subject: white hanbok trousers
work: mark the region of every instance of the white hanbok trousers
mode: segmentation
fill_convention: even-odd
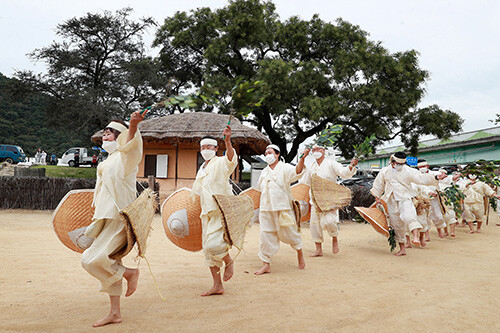
[[[411,199],[407,199],[400,201],[396,201],[391,194],[387,203],[388,208],[388,212],[390,224],[395,231],[396,239],[397,243],[405,243],[406,230],[412,231],[415,229],[419,229],[423,226],[419,223],[414,205]]]
[[[310,230],[312,238],[315,243],[323,243],[323,230],[326,230],[330,237],[338,237],[339,210],[335,210],[323,213],[317,211],[313,204],[311,208]]]

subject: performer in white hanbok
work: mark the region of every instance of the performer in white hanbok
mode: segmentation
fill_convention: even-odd
[[[468,225],[470,234],[474,233],[473,222],[477,221],[477,228],[475,232],[480,233],[484,216],[484,196],[491,197],[500,198],[500,196],[496,194],[494,190],[485,183],[477,180],[477,176],[474,174],[468,174],[469,181],[462,183],[462,188],[466,197],[464,200],[464,218]]]
[[[232,188],[229,182],[229,178],[234,171],[238,162],[238,158],[234,149],[231,143],[231,128],[227,125],[223,132],[225,140],[226,150],[225,156],[215,156],[218,149],[218,142],[213,138],[207,137],[201,140],[200,144],[201,154],[205,161],[198,171],[192,190],[193,195],[200,195],[202,230],[202,244],[206,263],[209,267],[213,280],[213,287],[200,295],[203,296],[215,295],[225,293],[220,274],[220,269],[224,263],[225,265],[223,281],[227,281],[233,276],[234,268],[234,264],[228,252],[230,248],[229,244],[225,241],[222,220],[222,216],[218,208],[213,195],[232,195]]]
[[[412,198],[416,196],[416,192],[411,187],[411,183],[427,185],[433,185],[437,184],[437,180],[445,177],[443,175],[437,176],[427,174],[423,174],[414,169],[410,168],[406,163],[406,154],[402,152],[396,152],[391,158],[391,164],[380,171],[375,180],[371,192],[375,198],[377,203],[382,204],[382,200],[387,204],[389,220],[389,224],[394,230],[400,249],[395,255],[400,256],[407,254],[404,246],[406,227],[412,232],[412,244],[420,246],[419,232],[422,227],[418,220]]]
[[[317,175],[322,178],[336,183],[339,177],[349,180],[357,171],[356,166],[359,160],[355,159],[351,160],[350,165],[345,167],[333,159],[325,157],[325,147],[315,145],[312,149],[312,157],[314,157],[314,161],[300,180],[300,182],[311,186],[312,175]],[[326,230],[332,239],[332,250],[334,254],[339,253],[338,238],[339,210],[338,209],[331,211],[322,213],[317,211],[311,199],[311,208],[310,231],[317,250],[309,256],[313,257],[322,256],[323,230]]]
[[[259,220],[260,222],[260,250],[258,256],[263,261],[263,265],[255,274],[260,275],[272,272],[270,266],[272,256],[279,250],[280,245],[280,241],[290,245],[297,253],[299,269],[305,269],[305,262],[302,249],[303,245],[300,233],[299,233],[296,219],[293,207],[293,198],[291,193],[290,184],[300,179],[303,175],[305,170],[304,163],[305,157],[309,154],[309,149],[305,150],[296,166],[284,163],[279,160],[280,154],[280,150],[278,146],[274,145],[269,145],[266,149],[265,154],[265,158],[268,165],[262,172],[258,181],[257,190],[261,191]]]
[[[445,229],[445,235],[448,235],[448,230],[451,237],[456,237],[455,232],[458,221],[456,217],[456,213],[451,205],[446,205],[446,214],[444,215],[445,221],[447,225]],[[446,170],[442,169],[438,171],[447,176],[439,182],[439,188],[441,192],[445,191],[449,187],[454,184],[456,184],[456,182],[459,178],[459,173],[455,173],[451,175],[447,175]]]
[[[125,226],[120,217],[117,204],[121,210],[135,201],[136,197],[136,175],[138,171],[138,165],[142,158],[142,138],[137,126],[145,117],[138,112],[134,112],[131,116],[129,129],[122,121],[112,121],[104,130],[102,147],[108,154],[108,158],[97,167],[97,179],[93,203],[95,210],[92,224],[86,229],[86,236],[96,238],[91,246],[82,253],[81,264],[89,273],[101,282],[101,291],[109,294],[111,309],[108,315],[94,324],[94,327],[121,322],[120,299],[122,292],[122,278],[127,280],[126,298],[136,291],[140,270],[124,267],[120,260],[111,259],[110,256],[127,245],[127,239]]]
[[[444,215],[440,206],[440,202],[438,196],[437,191],[439,188],[439,182],[434,185],[429,186],[434,193],[434,194],[431,198],[431,207],[430,211],[429,216],[430,221],[434,224],[438,232],[440,238],[445,238],[445,233],[444,229],[446,226]],[[424,174],[430,174],[434,176],[442,174],[436,171],[430,171],[428,162],[423,159],[419,159],[417,166],[420,172]],[[426,241],[430,240],[428,232]],[[429,228],[430,230],[430,223]]]

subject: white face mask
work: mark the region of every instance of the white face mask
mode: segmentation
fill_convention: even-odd
[[[316,159],[316,160],[321,158],[323,155],[321,152],[314,152],[312,155],[312,157]]]
[[[117,150],[117,144],[116,140],[112,141],[104,141],[103,140],[102,147],[108,154],[111,154]]]
[[[265,161],[270,165],[272,165],[276,160],[276,156],[273,154],[267,154],[265,157]]]
[[[201,154],[204,159],[205,160],[207,161],[212,159],[216,154],[215,150],[207,149],[205,149],[201,151]]]
[[[474,180],[477,178],[477,175],[473,174],[469,174],[468,178],[469,176],[469,179]]]
[[[428,173],[426,172],[430,169],[426,167],[423,168],[421,168],[419,169],[421,173]]]
[[[395,164],[394,169],[397,171],[401,171],[403,168],[403,164]]]

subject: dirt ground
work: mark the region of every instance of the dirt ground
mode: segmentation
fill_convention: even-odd
[[[457,228],[457,238],[438,239],[435,229],[431,232],[432,240],[426,249],[410,249],[407,257],[396,257],[390,254],[386,239],[375,232],[369,225],[350,222],[342,223],[340,233],[340,254],[331,255],[331,243],[325,244],[326,257],[306,259],[306,270],[297,270],[295,251],[283,244],[272,265],[272,274],[257,277],[252,273],[262,265],[257,256],[259,244],[259,228],[256,224],[248,231],[246,249],[237,257],[234,278],[227,283],[225,295],[203,298],[198,295],[211,286],[211,279],[201,252],[193,253],[179,249],[166,238],[159,215],[155,218],[147,255],[166,302],[161,300],[145,262],[140,261],[141,275],[138,290],[131,298],[122,298],[123,323],[97,329],[112,332],[159,332],[242,331],[247,332],[294,331],[394,332],[404,330],[415,332],[449,332],[453,331],[500,332],[500,227],[494,226],[500,220],[494,212],[482,234],[467,235],[465,228]],[[91,324],[108,313],[108,295],[98,292],[99,283],[84,271],[80,264],[80,255],[69,250],[60,243],[51,226],[51,211],[2,210],[0,216],[0,331],[75,332],[93,331]],[[314,248],[308,228],[303,228],[305,255],[312,253]],[[126,265],[137,266],[131,258],[125,258]]]

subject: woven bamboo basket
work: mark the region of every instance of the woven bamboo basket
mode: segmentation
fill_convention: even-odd
[[[412,198],[412,201],[415,207],[415,208],[417,215],[427,214],[429,211],[431,206],[429,197],[428,199],[422,196],[418,195],[418,196]]]
[[[251,187],[243,191],[238,195],[240,196],[245,195],[249,197],[253,202],[253,209],[255,210],[260,208],[260,200],[261,192],[256,190],[256,189]]]
[[[312,201],[316,209],[320,212],[326,212],[342,208],[348,205],[351,201],[351,192],[348,188],[313,174],[311,184],[311,191]]]
[[[309,205],[310,199],[309,193],[310,187],[311,186],[304,184],[296,184],[292,186],[291,185],[291,190],[294,200],[307,204],[309,206],[308,210],[306,214],[301,214],[301,222],[306,222],[310,220],[311,210],[310,203]]]
[[[224,232],[224,238],[229,245],[237,247],[238,249],[242,249],[247,228],[252,220],[254,203],[250,197],[244,195],[242,196],[236,196],[214,195],[214,198],[222,215],[222,219]]]
[[[388,222],[386,216],[383,211],[373,205],[369,207],[354,207],[363,218],[379,233],[389,238],[389,229]]]
[[[95,209],[91,207],[93,199],[94,191],[93,189],[86,189],[84,190],[73,190],[67,193],[60,202],[54,212],[52,218],[52,222],[55,233],[61,242],[70,249],[79,253],[81,253],[85,250],[76,246],[67,234],[71,231],[85,227],[91,224]]]
[[[200,200],[197,195],[195,202],[190,198],[191,190],[188,188],[181,188],[170,195],[163,203],[161,207],[162,223],[167,237],[177,246],[185,250],[196,252],[202,250],[202,225],[200,216],[201,212]]]

